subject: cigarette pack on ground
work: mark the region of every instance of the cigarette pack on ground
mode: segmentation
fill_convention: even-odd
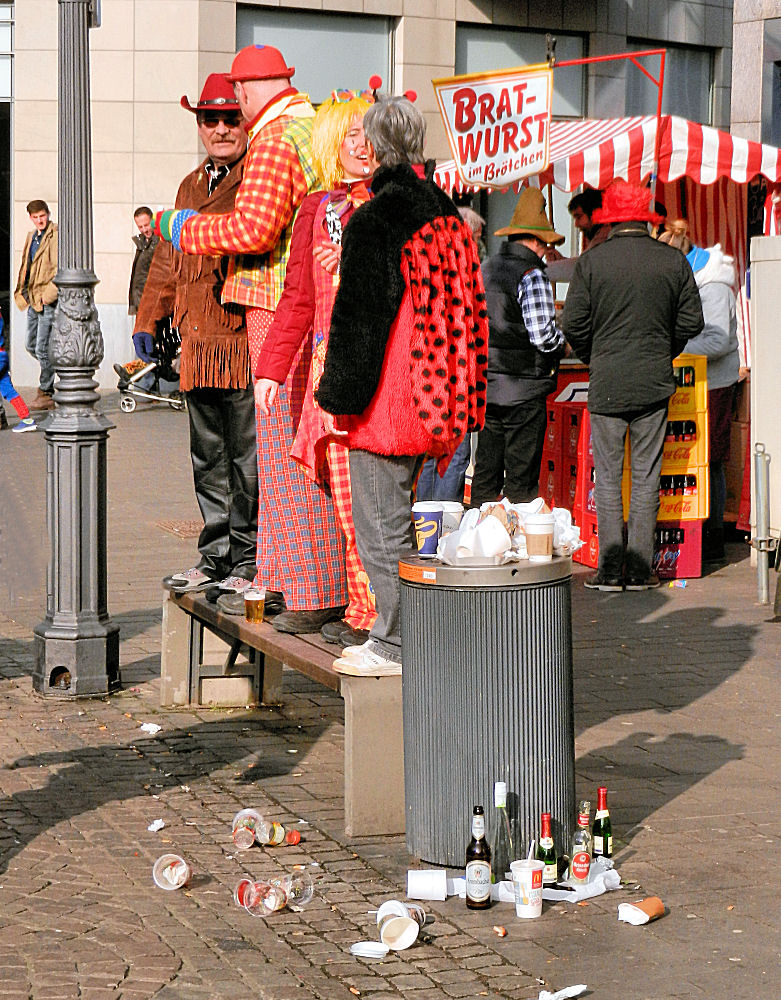
[[[653,896],[634,903],[621,903],[618,908],[618,919],[634,925],[639,925],[647,923],[664,915],[665,909],[663,902],[659,897]]]

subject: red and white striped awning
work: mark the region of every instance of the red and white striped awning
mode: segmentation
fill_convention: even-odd
[[[557,121],[551,122],[550,167],[539,179],[567,191],[573,190],[583,184],[601,189],[617,177],[636,182],[644,181],[652,172],[657,122],[655,115],[632,118],[601,120]],[[706,186],[724,177],[742,185],[761,173],[772,182],[781,181],[781,150],[674,116],[662,116],[658,176],[659,181],[668,182],[684,177]],[[437,167],[435,179],[445,189],[464,190],[452,160]]]

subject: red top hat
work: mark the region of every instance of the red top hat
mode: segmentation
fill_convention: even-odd
[[[241,111],[235,97],[232,84],[228,82],[226,73],[211,73],[206,80],[196,106],[191,105],[186,95],[182,96],[180,103],[183,108],[194,113],[201,111]]]
[[[230,83],[254,80],[261,80],[275,78],[289,78],[294,75],[295,67],[288,67],[280,51],[271,45],[258,45],[246,46],[238,52],[234,58],[230,72],[226,78]]]
[[[629,221],[649,222],[656,226],[663,221],[663,217],[650,209],[651,193],[648,188],[632,184],[622,179],[618,178],[602,191],[602,206],[592,213],[592,223],[605,224]]]

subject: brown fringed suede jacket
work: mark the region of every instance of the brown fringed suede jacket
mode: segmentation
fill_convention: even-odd
[[[157,322],[170,316],[173,327],[178,327],[182,340],[180,387],[184,392],[199,387],[230,389],[251,387],[249,356],[244,309],[241,305],[220,302],[224,277],[224,258],[204,255],[183,255],[174,250],[170,243],[161,241],[156,248],[136,318],[134,331],[155,334]],[[229,174],[220,181],[212,195],[208,195],[208,178],[205,168],[206,160],[181,183],[176,200],[176,208],[191,208],[203,213],[221,214],[231,212],[243,173],[244,161],[243,157],[232,165]]]

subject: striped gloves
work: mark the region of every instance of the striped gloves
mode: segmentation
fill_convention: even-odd
[[[153,230],[164,240],[171,243],[177,251],[181,251],[180,239],[182,227],[187,220],[199,213],[192,209],[182,209],[178,210],[168,210],[155,213],[153,221]]]

